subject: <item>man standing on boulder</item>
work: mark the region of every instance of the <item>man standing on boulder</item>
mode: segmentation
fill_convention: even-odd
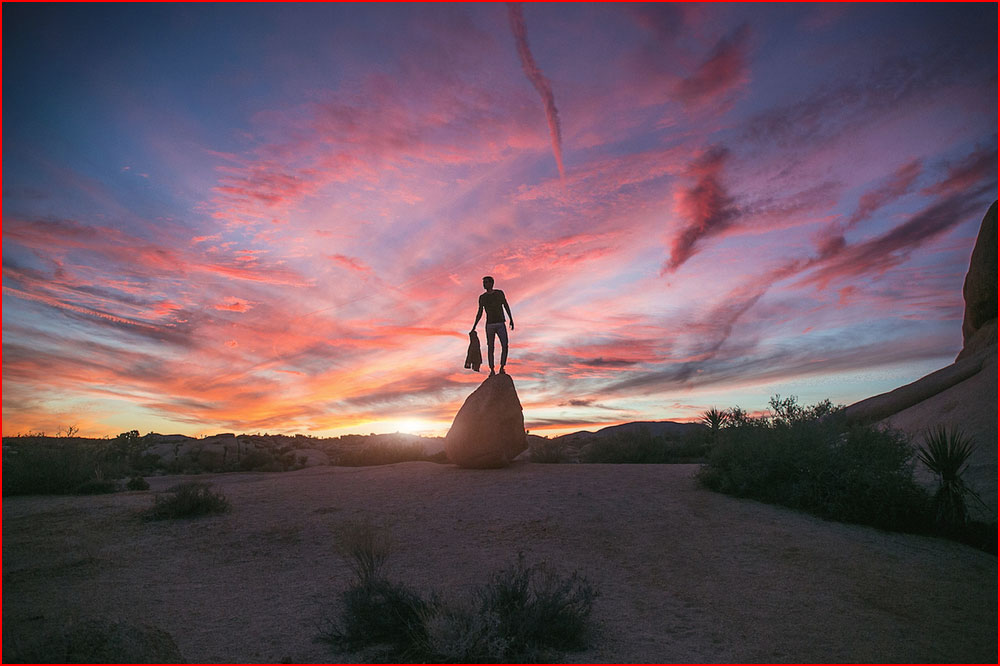
[[[494,279],[490,276],[485,276],[482,280],[485,292],[479,296],[479,307],[471,334],[475,331],[485,309],[487,316],[485,329],[487,338],[488,356],[491,376],[496,374],[494,367],[494,338],[499,336],[501,344],[500,374],[505,374],[505,366],[508,355],[508,337],[503,312],[505,308],[510,321],[510,329],[514,331],[514,323],[510,308],[503,291],[494,289]]]

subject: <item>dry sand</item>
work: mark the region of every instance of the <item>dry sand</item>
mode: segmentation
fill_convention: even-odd
[[[152,503],[151,492],[91,497],[16,497],[3,501],[3,656],[49,629],[89,619],[120,619],[153,625],[169,633],[188,662],[322,662],[358,660],[313,640],[325,607],[349,581],[347,567],[334,551],[339,531],[350,520],[369,519],[390,529],[395,545],[388,576],[423,590],[462,595],[523,551],[528,564],[543,561],[566,574],[577,569],[602,592],[594,608],[599,632],[590,651],[566,655],[575,662],[997,662],[997,558],[954,542],[828,522],[785,509],[716,494],[697,486],[694,465],[548,465],[519,463],[505,470],[476,471],[429,463],[406,463],[374,468],[316,467],[288,473],[202,475],[233,502],[232,513],[208,518],[145,523],[135,514]],[[184,477],[150,478],[154,491],[166,489]]]

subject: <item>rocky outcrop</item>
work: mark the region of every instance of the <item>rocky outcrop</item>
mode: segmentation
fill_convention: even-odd
[[[985,358],[980,355],[975,357],[963,359],[923,377],[911,383],[890,391],[850,405],[844,412],[850,421],[864,421],[868,422],[879,421],[899,412],[914,406],[959,384],[980,373],[983,369]]]
[[[445,439],[445,451],[450,462],[466,468],[503,468],[527,448],[527,443],[522,410],[512,378],[504,373],[487,378],[467,399],[456,415],[453,423]]]
[[[994,202],[983,219],[963,287],[965,310],[962,328],[963,338],[963,349],[957,359],[968,358],[997,343],[997,202]]]
[[[979,494],[989,507],[989,511],[976,517],[983,519],[994,519],[997,503],[997,205],[995,201],[983,219],[963,289],[966,305],[962,329],[964,346],[954,363],[900,388],[863,400],[848,407],[845,413],[850,421],[875,422],[906,432],[915,446],[921,445],[928,428],[942,426],[960,429],[977,444],[963,478]],[[937,482],[921,464],[916,466],[918,477],[930,486]]]

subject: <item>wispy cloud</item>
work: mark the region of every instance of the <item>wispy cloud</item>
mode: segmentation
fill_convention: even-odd
[[[514,35],[518,54],[525,74],[542,99],[546,117],[549,127],[553,151],[560,177],[565,177],[562,153],[562,138],[559,117],[551,84],[535,61],[528,42],[526,23],[524,19],[521,3],[508,3],[508,16],[511,29]]]

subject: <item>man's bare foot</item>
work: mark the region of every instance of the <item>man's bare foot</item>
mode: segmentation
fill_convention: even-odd
[[[490,370],[490,376],[495,376],[496,374],[495,370],[492,367]],[[502,370],[501,371],[502,373]]]
[[[505,368],[502,366],[499,371],[499,374],[506,374],[505,372]]]

